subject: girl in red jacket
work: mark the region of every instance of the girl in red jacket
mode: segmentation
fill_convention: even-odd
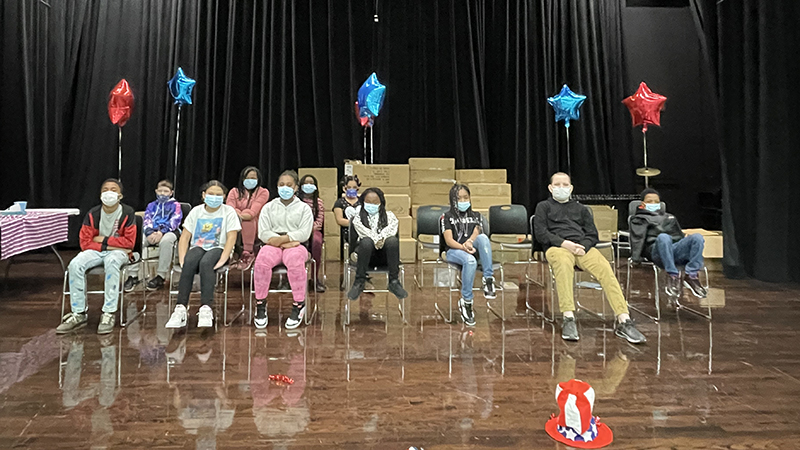
[[[102,309],[103,313],[97,330],[97,334],[107,334],[113,331],[115,314],[118,308],[121,266],[127,262],[136,242],[137,232],[134,211],[131,207],[121,204],[123,186],[118,179],[108,179],[102,184],[100,197],[102,204],[93,208],[86,214],[80,232],[80,244],[82,251],[69,263],[69,281],[71,312],[62,318],[62,322],[56,329],[56,334],[63,334],[84,327],[87,322],[87,315],[85,274],[88,269],[103,265],[105,273],[105,301]]]

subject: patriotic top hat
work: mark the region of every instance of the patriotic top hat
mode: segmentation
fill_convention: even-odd
[[[545,426],[545,431],[554,439],[571,447],[591,449],[605,447],[613,441],[613,434],[609,427],[600,422],[599,417],[592,416],[592,412],[595,395],[593,388],[587,383],[575,379],[558,384],[555,395],[560,411],[559,416],[551,415]]]

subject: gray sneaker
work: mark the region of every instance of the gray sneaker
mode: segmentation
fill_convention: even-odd
[[[576,322],[574,317],[564,317],[562,323],[562,339],[568,341],[578,341],[579,337]]]
[[[56,329],[56,334],[63,334],[71,332],[82,328],[86,326],[88,318],[86,313],[68,313],[62,318],[62,322]]]
[[[115,316],[113,313],[108,313],[104,312],[101,317],[97,330],[97,334],[101,335],[110,333],[114,330]]]
[[[624,322],[618,323],[615,329],[615,335],[626,340],[632,344],[638,344],[645,343],[646,339],[644,335],[636,329],[634,322],[630,319],[628,319]]]

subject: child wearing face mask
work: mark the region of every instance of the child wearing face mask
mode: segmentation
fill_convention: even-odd
[[[262,208],[269,200],[269,191],[262,186],[262,175],[259,169],[254,166],[247,166],[241,172],[238,186],[232,189],[227,196],[226,203],[234,208],[241,222],[242,228],[242,253],[235,267],[243,271],[248,270],[254,261],[253,247],[255,242],[258,226],[258,218]]]
[[[211,307],[213,303],[216,278],[215,271],[229,262],[241,226],[235,210],[230,206],[223,203],[227,189],[218,180],[211,180],[203,186],[201,194],[203,198],[204,204],[194,207],[185,219],[178,247],[179,261],[182,268],[178,289],[177,304],[174,311],[166,325],[166,328],[183,328],[187,325],[188,303],[195,275],[200,274],[201,296],[201,306],[198,312],[198,327],[211,327],[213,323],[213,313]]]
[[[311,252],[312,256],[317,263],[317,270],[315,286],[318,293],[324,293],[326,290],[325,285],[319,275],[321,269],[324,222],[324,202],[319,196],[318,183],[316,178],[312,175],[305,175],[300,178],[300,188],[297,195],[302,200],[311,207],[314,217],[314,222],[311,240]]]
[[[80,232],[80,244],[82,251],[69,263],[69,281],[71,312],[63,317],[61,323],[56,329],[56,334],[64,334],[84,327],[87,322],[87,316],[85,274],[89,269],[103,265],[105,274],[105,298],[102,315],[97,330],[97,334],[107,334],[113,331],[115,314],[118,306],[121,268],[128,260],[136,241],[137,228],[133,208],[121,203],[123,187],[119,180],[111,178],[102,183],[100,199],[103,205],[94,207],[86,214]]]
[[[353,285],[348,292],[348,298],[353,301],[359,298],[364,289],[367,277],[367,271],[370,266],[388,266],[389,272],[388,290],[399,299],[405,299],[408,295],[399,280],[399,272],[400,260],[398,230],[398,220],[392,211],[386,211],[386,202],[383,192],[377,188],[368,188],[362,195],[352,219],[353,227],[358,236],[358,241],[355,248],[350,250],[357,254],[357,264],[356,277]]]
[[[336,201],[333,206],[334,217],[337,223],[341,228],[341,239],[340,258],[342,257],[344,243],[348,241],[348,232],[350,224],[350,220],[354,214],[356,205],[358,201],[358,191],[361,185],[357,175],[347,175],[342,178],[340,183],[343,194]]]
[[[256,314],[254,321],[256,328],[262,329],[267,326],[266,301],[274,267],[282,263],[287,268],[287,277],[292,291],[293,301],[292,311],[285,324],[287,329],[295,329],[300,325],[305,314],[306,282],[305,264],[308,258],[308,251],[303,244],[309,240],[314,226],[314,220],[311,207],[297,197],[299,181],[297,173],[292,170],[286,170],[279,176],[277,188],[279,196],[265,205],[259,217],[258,237],[265,245],[260,249],[253,267],[256,302]]]
[[[450,189],[450,210],[443,215],[441,223],[442,233],[448,248],[446,252],[447,261],[462,265],[462,289],[459,307],[463,322],[468,326],[475,326],[475,320],[473,306],[473,282],[479,259],[483,274],[483,282],[484,298],[489,299],[497,298],[494,283],[491,243],[486,235],[482,231],[482,218],[480,214],[472,210],[471,206],[469,186],[457,184]]]
[[[156,194],[156,200],[148,204],[143,220],[144,236],[143,245],[149,247],[157,247],[159,252],[158,259],[158,265],[155,277],[148,281],[146,288],[151,291],[159,290],[163,286],[173,258],[174,245],[180,233],[179,228],[183,217],[180,203],[173,198],[173,184],[168,180],[162,180],[157,183]],[[124,285],[125,292],[131,292],[138,283],[138,266],[131,267],[130,274]]]

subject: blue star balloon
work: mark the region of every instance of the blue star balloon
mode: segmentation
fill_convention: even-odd
[[[553,108],[555,112],[555,121],[564,120],[565,127],[569,128],[570,124],[570,120],[578,120],[580,116],[580,108],[586,99],[586,96],[574,93],[565,83],[560,93],[553,97],[548,98],[548,102]]]
[[[377,117],[382,107],[385,96],[385,86],[379,82],[376,74],[372,73],[369,78],[365,81],[359,89],[358,94],[359,113],[360,117]]]
[[[168,83],[169,90],[171,94],[175,99],[175,104],[181,105],[192,104],[192,99],[191,94],[196,81],[186,76],[181,68],[179,67],[176,73]]]

